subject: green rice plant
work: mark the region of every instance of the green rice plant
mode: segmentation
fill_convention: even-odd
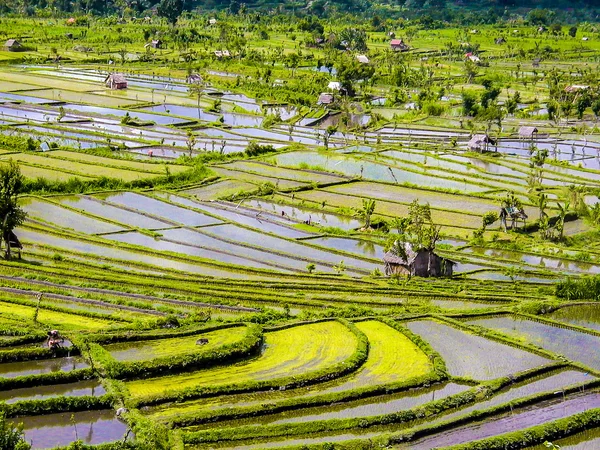
[[[275,386],[286,386],[291,387],[324,378],[339,376],[355,369],[365,361],[368,342],[362,333],[350,329],[345,325],[337,321],[325,321],[306,325],[294,326],[265,334],[265,349],[259,357],[230,366],[193,372],[185,374],[128,382],[127,386],[132,396],[139,398],[145,403],[155,402],[160,399],[197,397],[214,392],[242,392],[263,389]],[[359,346],[359,336],[363,343]],[[297,372],[301,375],[289,375]]]

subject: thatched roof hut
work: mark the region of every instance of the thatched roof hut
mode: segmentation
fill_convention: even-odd
[[[105,80],[105,85],[111,89],[127,89],[127,81],[123,74],[113,73],[107,76]]]
[[[519,130],[519,137],[523,138],[532,139],[533,139],[536,134],[537,136],[538,130],[536,127],[530,126],[521,126]]]
[[[4,47],[5,51],[17,51],[21,50],[23,46],[20,42],[15,39],[8,39],[5,43]]]
[[[334,101],[334,95],[329,93],[321,93],[319,96],[317,103],[319,105],[328,105],[333,103]]]
[[[435,254],[432,250],[422,249],[415,251],[410,243],[404,243],[402,247],[388,251],[384,256],[385,273],[387,276],[394,275],[402,275],[428,277],[451,276],[453,272],[453,265],[457,263]]]
[[[399,51],[405,51],[409,49],[408,45],[405,44],[402,39],[392,39],[390,42],[390,47],[392,50]]]
[[[487,151],[490,143],[493,144],[496,142],[486,134],[477,134],[472,136],[472,137],[467,144],[468,151],[476,151],[480,152]]]

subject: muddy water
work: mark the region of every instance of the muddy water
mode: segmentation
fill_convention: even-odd
[[[64,372],[90,367],[82,358],[76,357],[68,357],[66,358],[54,358],[42,360],[37,360],[17,362],[5,363],[0,364],[0,377],[8,378],[12,378],[29,375],[38,375],[46,373],[64,371]]]
[[[39,416],[30,416],[15,418],[14,423],[23,423],[24,427],[25,440],[32,443],[34,449],[44,449],[59,446],[65,446],[79,438],[86,444],[92,445],[116,441],[122,439],[127,431],[127,425],[116,418],[114,410],[101,410],[99,411],[88,411],[72,413],[69,412]]]
[[[600,407],[600,393],[588,393],[584,395],[575,396],[564,401],[562,398],[549,400],[525,407],[514,414],[506,414],[484,421],[460,427],[396,447],[400,449],[423,450],[460,444],[519,430],[556,420],[594,408]]]
[[[83,396],[99,396],[103,395],[107,392],[98,380],[85,380],[78,382],[59,385],[42,386],[38,386],[30,388],[15,389],[0,392],[0,400],[9,404],[25,400],[41,400],[53,397],[62,396],[78,397]]]

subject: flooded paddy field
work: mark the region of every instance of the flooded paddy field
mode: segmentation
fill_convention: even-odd
[[[573,130],[539,117],[540,138],[518,139],[517,116],[507,117],[506,129],[497,131],[498,141],[485,152],[467,147],[473,135],[483,131],[481,122],[459,127],[457,117],[428,117],[410,106],[391,107],[380,91],[364,110],[359,99],[347,109],[255,98],[241,87],[249,81],[236,60],[229,68],[216,59],[199,94],[179,70],[150,74],[128,49],[124,66],[128,89],[110,90],[104,83],[107,71],[91,65],[2,68],[0,79],[0,168],[18,162],[26,188],[19,201],[27,217],[14,231],[21,245],[12,260],[0,259],[0,378],[0,399],[12,413],[8,420],[24,423],[24,436],[36,449],[67,445],[78,439],[90,445],[135,439],[136,426],[166,427],[187,448],[273,448],[297,445],[368,445],[416,449],[456,445],[548,423],[600,407],[596,390],[600,369],[596,354],[599,326],[595,301],[575,289],[561,297],[564,282],[581,283],[600,272],[595,213],[600,176],[594,132]],[[421,277],[406,268],[429,249],[452,267],[453,277]],[[566,448],[592,448],[598,438],[596,429],[555,441]],[[446,422],[451,424],[403,444],[394,440],[400,435]],[[63,349],[42,347],[48,332],[55,329],[66,337]],[[523,213],[512,229],[510,216],[505,230],[500,218],[509,206]],[[454,114],[462,95],[451,87],[445,101]],[[120,404],[134,412],[116,418]],[[541,165],[537,151],[549,151]],[[412,115],[404,122],[393,111]]]

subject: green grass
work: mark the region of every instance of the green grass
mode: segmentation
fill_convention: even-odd
[[[137,361],[148,360],[162,357],[177,356],[191,353],[208,351],[224,345],[232,344],[243,338],[246,333],[246,327],[240,327],[223,329],[206,333],[179,338],[160,339],[135,342],[128,342],[106,345],[105,348],[117,361]],[[207,338],[209,343],[201,346],[195,343],[200,338]]]
[[[94,160],[89,160],[89,164],[70,160],[66,161],[57,158],[28,153],[21,153],[4,156],[3,159],[12,159],[21,163],[26,166],[47,170],[54,170],[59,173],[55,179],[63,180],[75,177],[104,177],[120,179],[126,182],[155,177],[160,174],[155,170],[162,166],[157,166],[151,165],[152,172],[144,172],[132,171],[125,168],[108,167],[94,164],[96,162],[110,164],[113,160],[106,158],[102,158]],[[165,171],[163,165],[163,173],[159,175],[164,175]],[[175,170],[175,172],[181,172],[181,170]]]
[[[340,323],[334,322],[324,322],[314,324],[304,325],[267,333],[265,337],[265,348],[262,354],[257,358],[226,367],[197,371],[178,375],[134,381],[125,384],[134,397],[143,397],[195,387],[227,385],[246,382],[267,380],[303,374],[333,365],[347,359],[356,348],[357,342],[355,335]]]
[[[63,160],[79,162],[108,167],[126,170],[130,169],[135,171],[151,173],[155,173],[163,176],[165,172],[165,164],[151,163],[147,163],[125,159],[114,158],[110,158],[78,152],[59,150],[45,153],[49,157]],[[173,174],[179,173],[189,169],[186,165],[168,164],[169,171]]]
[[[39,323],[49,327],[56,327],[62,330],[85,331],[95,331],[109,327],[115,323],[95,318],[90,318],[78,315],[52,311],[43,309],[40,309],[37,319]],[[34,316],[35,308],[27,306],[8,303],[0,302],[0,314],[7,314],[10,319],[14,318],[18,319],[31,324]]]

